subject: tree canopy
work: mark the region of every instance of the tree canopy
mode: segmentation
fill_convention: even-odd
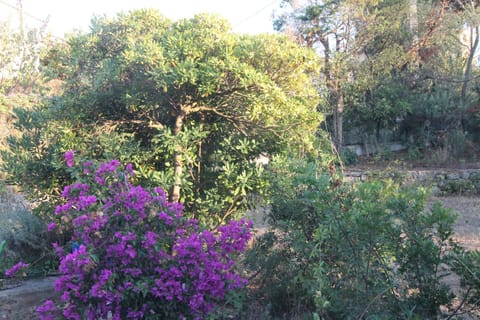
[[[466,130],[477,130],[478,125],[466,119],[466,111],[478,101],[478,95],[475,89],[475,72],[474,57],[479,43],[478,28],[479,14],[477,1],[366,0],[362,1],[340,0],[313,0],[295,1],[285,0],[275,22],[277,29],[291,35],[302,45],[315,48],[324,61],[319,80],[325,87],[325,103],[322,110],[332,122],[332,139],[340,153],[344,144],[343,137],[344,122],[347,131],[362,131],[363,139],[355,138],[356,143],[370,143],[370,137],[380,142],[380,132],[384,129],[402,133],[403,141],[422,141],[421,146],[440,145],[445,143],[431,140],[442,140],[432,129],[442,135],[444,131],[452,135],[465,135]],[[446,117],[450,124],[445,126]]]
[[[32,112],[18,111],[19,123],[24,132],[22,140],[12,141],[13,151],[9,156],[9,163],[17,166],[11,172],[24,189],[42,193],[54,190],[63,178],[59,164],[61,151],[74,149],[84,157],[103,158],[115,157],[134,163],[138,179],[167,188],[173,201],[182,200],[190,211],[198,216],[212,210],[221,221],[246,204],[247,193],[261,191],[260,167],[254,161],[262,154],[273,155],[286,152],[307,153],[315,150],[314,145],[321,117],[316,111],[320,99],[314,79],[318,76],[319,61],[313,51],[299,47],[284,36],[272,35],[249,36],[233,34],[228,22],[216,16],[204,15],[172,22],[153,10],[139,10],[109,18],[93,18],[90,33],[73,35],[67,43],[55,47],[44,59],[48,72],[64,81],[63,92]],[[27,178],[19,172],[35,173]]]

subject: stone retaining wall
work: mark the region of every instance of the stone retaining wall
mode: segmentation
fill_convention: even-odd
[[[344,175],[344,180],[353,182],[364,181],[374,178],[390,178],[403,184],[430,187],[434,195],[460,194],[467,195],[480,194],[480,169],[459,169],[457,170],[417,170],[413,171],[401,170],[386,170],[382,171],[376,170],[367,171],[353,170],[345,170]]]

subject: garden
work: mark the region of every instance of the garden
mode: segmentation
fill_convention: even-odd
[[[479,94],[478,67],[472,60],[478,42],[477,5],[468,1],[417,2],[415,24],[407,23],[413,12],[410,0],[304,2],[301,7],[286,0],[275,22],[279,34],[243,35],[233,33],[227,20],[206,13],[173,22],[154,10],[147,9],[92,19],[90,31],[54,40],[32,28],[27,35],[13,32],[5,23],[0,31],[0,46],[20,49],[9,56],[22,58],[0,61],[5,71],[0,81],[1,158],[0,183],[0,291],[37,279],[52,281],[48,297],[23,311],[9,310],[5,318],[73,319],[474,319],[480,317],[480,267],[479,214],[480,167],[478,163]],[[444,35],[444,30],[470,30],[470,49],[459,48],[454,34]],[[424,171],[442,170],[430,179]],[[402,145],[400,153],[391,145]],[[352,172],[362,171],[354,180]]]

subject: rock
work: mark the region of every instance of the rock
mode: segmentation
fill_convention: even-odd
[[[460,179],[460,174],[457,172],[450,172],[452,173],[448,173],[446,176],[448,180],[456,180]]]
[[[431,189],[432,195],[437,196],[441,196],[442,194],[442,192],[439,187],[435,186],[432,186]]]
[[[466,180],[470,179],[471,174],[472,174],[471,170],[462,170],[460,173],[460,177],[463,179],[468,179]]]
[[[480,171],[475,171],[477,172],[472,172],[470,175],[470,179],[473,180],[480,180]]]

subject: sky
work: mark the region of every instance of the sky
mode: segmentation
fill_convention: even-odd
[[[95,15],[101,15],[114,16],[118,13],[140,8],[155,8],[170,19],[175,20],[191,17],[196,14],[206,12],[219,14],[230,21],[234,32],[253,34],[267,32],[273,32],[272,21],[271,17],[274,10],[279,8],[280,0],[21,0],[25,16],[25,21],[28,26],[35,27],[48,17],[48,30],[55,35],[60,37],[69,32],[76,30],[88,31],[91,18]],[[12,7],[17,6],[19,0],[0,0],[0,20],[9,20],[14,22],[18,20],[16,11]]]

